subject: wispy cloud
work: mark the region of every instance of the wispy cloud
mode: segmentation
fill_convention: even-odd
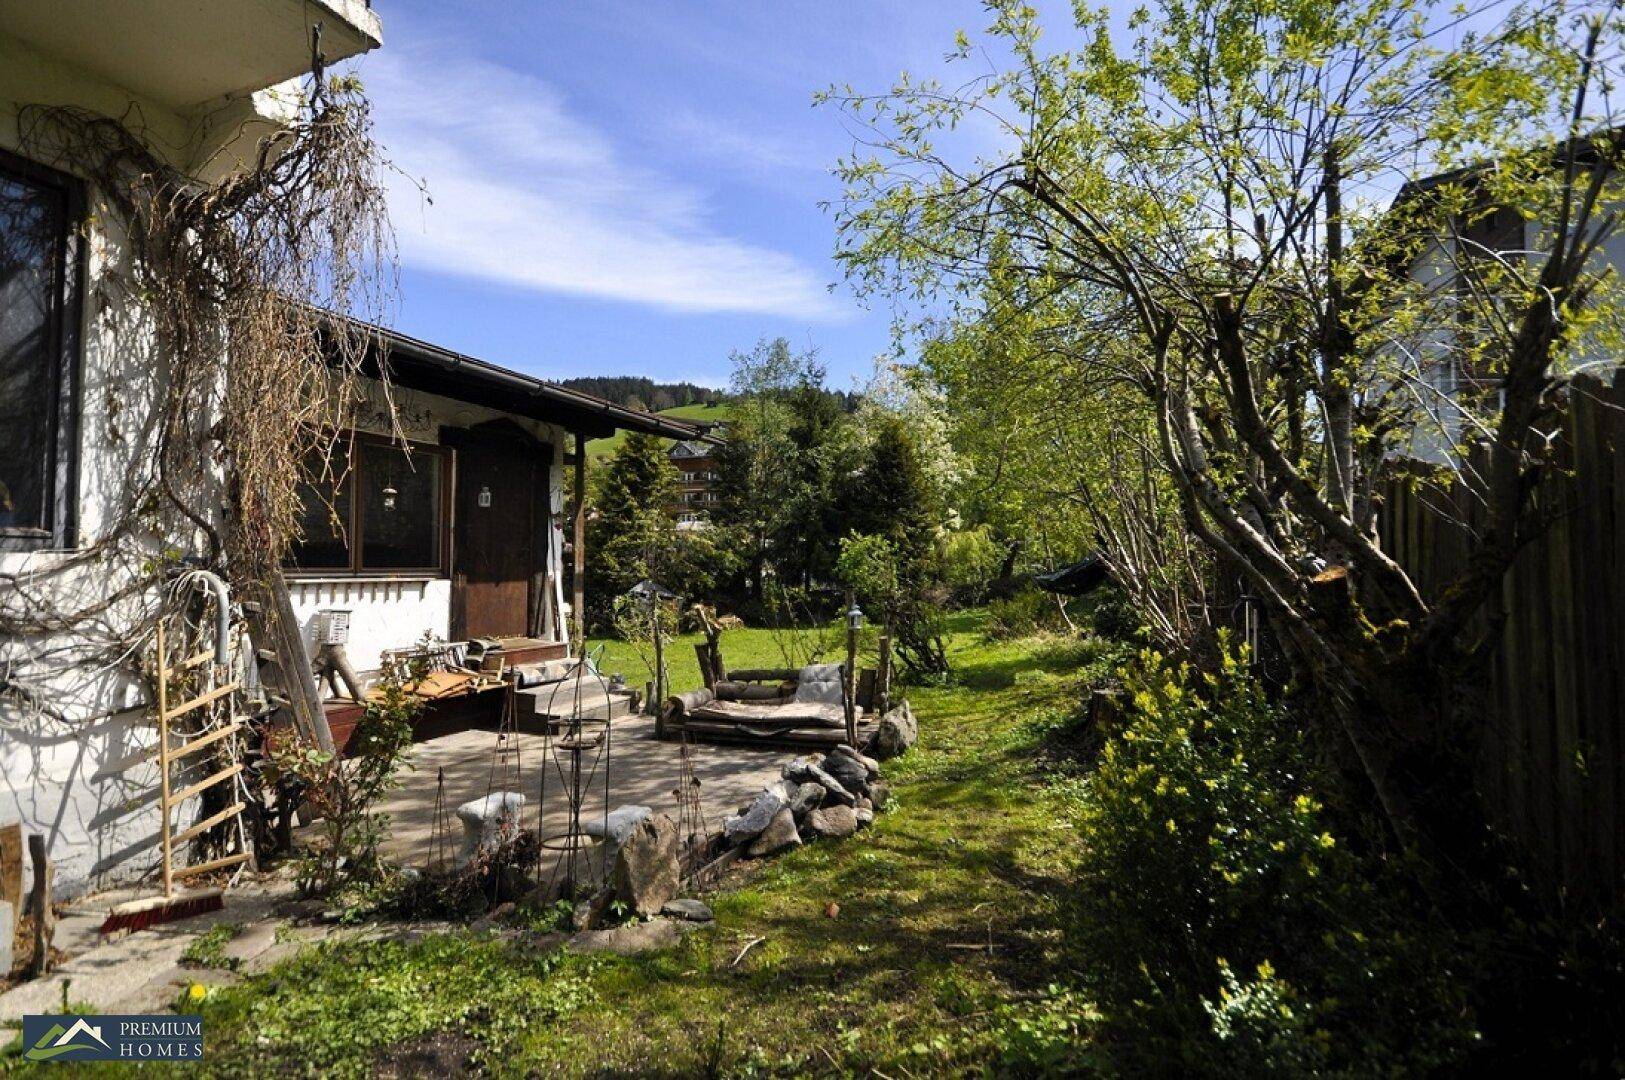
[[[632,302],[671,311],[755,313],[823,320],[840,319],[846,311],[829,296],[818,272],[793,256],[726,235],[698,189],[630,162],[606,135],[573,115],[557,92],[542,80],[479,59],[448,57],[440,50],[432,59],[398,49],[369,58],[364,73],[375,105],[379,137],[400,169],[425,181],[432,204],[408,181],[393,184],[391,201],[402,258],[412,265],[536,290]]]

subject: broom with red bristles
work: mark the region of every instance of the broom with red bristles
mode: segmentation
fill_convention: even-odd
[[[113,907],[99,930],[104,935],[124,930],[134,931],[223,909],[223,888],[207,888],[173,897],[157,896],[127,902]]]

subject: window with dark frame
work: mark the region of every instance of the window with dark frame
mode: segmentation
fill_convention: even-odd
[[[337,445],[330,460],[307,462],[306,479],[300,486],[302,538],[292,546],[287,566],[298,571],[341,574],[446,573],[450,453],[445,447],[401,444],[357,435],[350,443]]]
[[[79,217],[80,189],[74,179],[0,150],[0,550],[71,545],[74,507],[74,403],[77,344],[78,247],[75,226]]]

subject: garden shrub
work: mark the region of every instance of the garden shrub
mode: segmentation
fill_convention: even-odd
[[[1054,597],[1029,584],[1006,599],[995,599],[988,603],[987,636],[993,640],[1009,640],[1061,629],[1063,622]]]
[[[1126,641],[1135,636],[1142,628],[1142,621],[1122,589],[1114,584],[1108,584],[1095,592],[1090,617],[1090,624],[1095,633],[1103,637]]]
[[[348,885],[366,885],[386,876],[378,851],[388,831],[388,815],[376,809],[384,797],[399,784],[399,770],[410,767],[413,720],[422,707],[422,701],[406,689],[408,682],[421,675],[398,664],[387,665],[343,753],[326,752],[301,737],[270,747],[265,778],[272,785],[283,779],[295,781],[301,787],[307,807],[319,817],[319,841],[299,852],[298,878],[304,892],[325,895]]]
[[[1123,1072],[1231,1075],[1421,1074],[1459,1059],[1477,1038],[1467,1018],[1461,981],[1451,967],[1451,936],[1425,919],[1397,875],[1375,857],[1357,853],[1326,810],[1322,791],[1330,790],[1289,713],[1269,703],[1233,656],[1216,673],[1199,675],[1145,652],[1122,672],[1129,708],[1121,729],[1107,736],[1095,770],[1077,781],[1079,843],[1074,933],[1085,990],[1103,1013],[1102,1031]]]

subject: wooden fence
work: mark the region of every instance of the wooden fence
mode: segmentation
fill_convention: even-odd
[[[1526,850],[1529,867],[1548,894],[1584,906],[1625,903],[1625,375],[1622,371],[1609,386],[1591,378],[1576,381],[1565,423],[1554,444],[1559,464],[1534,493],[1535,506],[1551,526],[1524,549],[1502,589],[1507,621],[1485,687],[1491,730],[1480,765],[1480,791],[1495,821]],[[1412,575],[1424,596],[1436,596],[1462,565],[1471,533],[1485,519],[1479,502],[1462,482],[1447,490],[1394,480],[1385,492],[1381,543]]]

